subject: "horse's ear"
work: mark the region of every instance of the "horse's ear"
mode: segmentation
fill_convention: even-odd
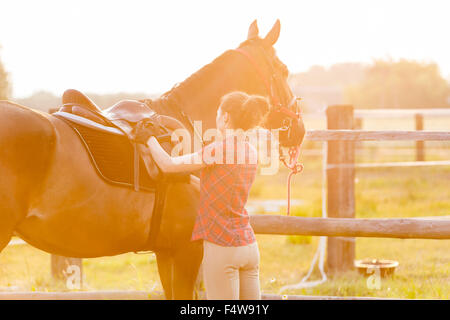
[[[257,38],[259,34],[258,26],[257,25],[257,20],[255,19],[250,26],[248,32],[248,36],[247,38],[248,40]]]
[[[268,46],[272,46],[275,44],[279,37],[280,33],[280,21],[278,18],[277,20],[272,28],[268,33],[264,39],[264,41]]]

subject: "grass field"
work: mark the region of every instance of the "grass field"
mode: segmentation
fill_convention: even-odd
[[[356,258],[382,258],[396,260],[400,263],[393,278],[382,280],[380,289],[369,289],[365,278],[354,271],[334,277],[323,284],[310,289],[286,291],[287,294],[390,297],[399,298],[417,298],[450,299],[450,240],[411,240],[368,238],[357,238],[356,243]],[[356,169],[356,218],[387,218],[441,216],[450,215],[450,167],[440,167]],[[306,274],[318,243],[318,237],[257,235],[261,256],[261,284],[263,293],[276,293],[283,285],[296,283]],[[139,255],[130,253],[118,256],[83,260],[85,290],[104,290],[109,289],[132,290],[161,290],[154,254]],[[26,245],[8,246],[0,255],[0,290],[27,290],[50,291],[65,290],[65,286],[52,280],[50,274],[50,255]],[[320,156],[304,156],[305,171],[294,178],[292,194],[293,198],[303,200],[302,204],[293,208],[293,215],[312,217],[321,217],[321,202],[322,174]],[[413,161],[414,155],[413,144],[404,148],[392,143],[374,144],[364,142],[364,149],[357,152],[357,162],[398,161]],[[251,191],[251,199],[286,199],[286,171],[282,170],[277,176],[259,176]],[[450,160],[450,143],[433,144],[433,151],[427,151],[427,160]],[[319,279],[320,275],[316,267],[312,279]],[[407,150],[400,155],[396,152],[401,149]],[[307,147],[320,147],[320,144],[312,144]],[[286,214],[282,207],[279,214]]]

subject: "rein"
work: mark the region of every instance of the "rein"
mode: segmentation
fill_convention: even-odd
[[[284,114],[293,120],[297,120],[300,119],[300,111],[294,112],[291,109],[293,105],[297,103],[298,98],[294,96],[287,107],[283,106],[278,98],[278,96],[274,94],[273,81],[271,84],[264,75],[260,67],[252,56],[248,52],[241,48],[238,48],[234,50],[245,56],[254,67],[265,86],[273,105],[277,107],[276,111]],[[280,160],[290,171],[287,180],[287,215],[290,216],[291,182],[292,176],[303,171],[304,165],[297,162],[300,154],[300,146],[291,146],[288,151],[289,161],[285,158],[280,151]],[[290,131],[292,124],[284,128],[282,129]],[[271,77],[271,79],[275,78],[273,71]]]

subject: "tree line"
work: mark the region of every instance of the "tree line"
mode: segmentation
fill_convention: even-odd
[[[6,71],[1,60],[0,61],[0,100],[3,100],[8,99],[11,94],[11,88],[9,79],[9,75]]]
[[[291,75],[289,81],[294,91],[301,96],[303,94],[308,102],[313,105],[319,100],[319,104],[351,104],[357,108],[441,108],[450,107],[450,84],[440,73],[437,63],[423,62],[404,59],[397,60],[389,59],[378,59],[367,65],[359,63],[346,63],[336,64],[327,69],[321,66],[313,66],[307,71]]]

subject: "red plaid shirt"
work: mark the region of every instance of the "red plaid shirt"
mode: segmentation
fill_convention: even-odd
[[[206,167],[202,169],[200,176],[200,205],[196,219],[191,240],[204,239],[222,246],[243,246],[253,243],[256,239],[252,228],[249,223],[249,217],[245,207],[251,186],[255,178],[257,169],[256,150],[246,141],[238,140],[234,135],[224,140],[213,143],[203,148],[200,152]]]

